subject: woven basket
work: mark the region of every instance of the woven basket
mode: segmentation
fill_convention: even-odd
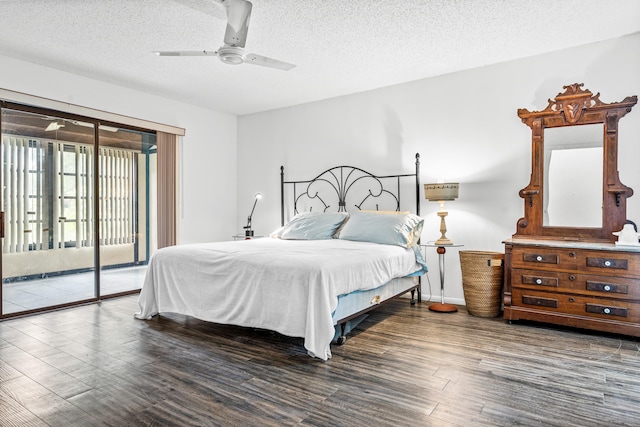
[[[459,251],[462,274],[463,288],[466,305],[467,310],[469,314],[480,317],[495,317],[499,315],[501,311],[501,307],[503,280],[503,272],[504,254],[497,252],[471,251]]]

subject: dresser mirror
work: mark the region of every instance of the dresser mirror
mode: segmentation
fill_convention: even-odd
[[[518,222],[514,238],[535,238],[563,240],[614,242],[616,237],[611,233],[621,230],[626,221],[626,198],[633,196],[633,190],[623,185],[619,180],[617,155],[618,151],[618,121],[637,103],[637,96],[626,97],[622,102],[605,103],[600,100],[600,93],[594,95],[580,83],[563,86],[564,92],[558,93],[545,109],[540,111],[518,110],[518,115],[532,131],[532,167],[530,184],[519,192],[524,201],[525,215]]]
[[[602,177],[604,153],[603,148],[603,124],[591,124],[579,126],[547,128],[544,132],[544,151],[543,226],[564,227],[580,227],[597,228],[602,227]]]

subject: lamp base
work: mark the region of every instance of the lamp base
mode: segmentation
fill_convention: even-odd
[[[445,313],[457,312],[457,308],[455,305],[447,303],[433,303],[428,307],[430,311]]]
[[[452,245],[453,243],[446,235],[447,228],[446,227],[445,218],[448,214],[448,212],[443,210],[443,202],[441,203],[441,210],[437,214],[441,219],[440,225],[440,229],[441,235],[439,239],[435,241],[435,245]]]
[[[445,237],[443,238],[441,237],[434,242],[435,245],[453,245],[453,242],[449,239]]]

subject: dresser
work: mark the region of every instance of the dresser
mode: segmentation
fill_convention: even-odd
[[[569,242],[549,240],[521,239],[510,239],[505,242],[505,265],[504,318],[509,321],[528,320],[629,335],[640,336],[640,247],[626,247],[608,243]]]
[[[618,145],[626,141],[619,140],[619,122],[637,103],[637,96],[629,96],[618,102],[606,103],[580,83],[567,84],[543,110],[518,109],[518,117],[531,129],[531,174],[529,184],[518,193],[524,202],[524,216],[517,221],[516,232],[505,242],[504,317],[509,322],[526,320],[640,337],[640,246],[634,246],[638,241],[637,229],[632,228],[628,246],[618,245],[616,239],[623,227],[637,226],[627,219],[627,200],[635,192],[620,181],[618,167]]]

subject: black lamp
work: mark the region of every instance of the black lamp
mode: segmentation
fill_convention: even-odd
[[[248,237],[252,237],[254,236],[254,232],[251,227],[252,220],[252,216],[256,207],[258,200],[262,199],[263,195],[260,193],[256,193],[254,197],[255,199],[251,212],[248,217],[247,225],[244,227],[245,231],[245,236]]]

